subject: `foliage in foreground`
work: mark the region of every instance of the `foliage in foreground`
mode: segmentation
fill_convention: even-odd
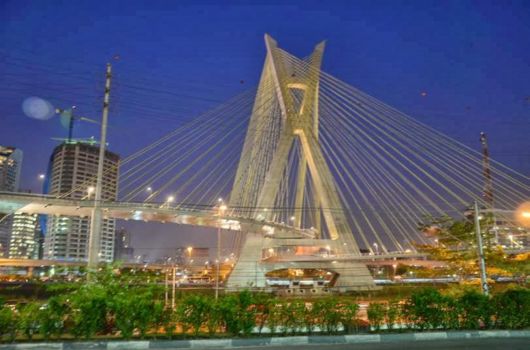
[[[509,289],[490,298],[472,289],[446,294],[432,288],[424,288],[412,294],[407,300],[370,304],[366,311],[370,329],[360,319],[359,306],[350,300],[333,297],[307,300],[297,299],[280,299],[264,294],[254,294],[247,291],[223,296],[216,301],[210,296],[191,294],[179,299],[175,310],[164,307],[160,290],[144,285],[130,276],[120,275],[118,271],[107,270],[95,277],[92,281],[63,296],[50,298],[46,303],[31,302],[14,308],[6,305],[0,301],[0,337],[5,341],[12,341],[16,338],[30,340],[37,334],[44,339],[57,339],[66,333],[78,338],[92,338],[96,336],[109,336],[127,339],[134,337],[149,337],[200,336],[224,334],[235,336],[249,336],[252,332],[260,334],[266,329],[274,335],[309,334],[319,331],[326,334],[355,333],[363,326],[363,330],[400,329],[429,330],[450,329],[484,329],[491,328],[518,329],[530,327],[530,290],[521,288]]]

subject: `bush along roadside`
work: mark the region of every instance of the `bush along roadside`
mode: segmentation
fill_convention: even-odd
[[[179,299],[175,309],[165,307],[161,291],[157,287],[147,286],[130,277],[110,270],[102,272],[90,282],[62,296],[52,297],[44,303],[32,302],[12,307],[0,301],[0,336],[3,342],[58,339],[65,338],[88,339],[99,338],[128,339],[135,338],[234,337],[243,337],[266,334],[270,335],[327,334],[413,330],[418,331],[439,330],[512,329],[530,328],[530,289],[511,289],[489,298],[473,290],[467,290],[453,296],[441,294],[438,290],[431,288],[422,289],[412,294],[408,300],[369,304],[366,310],[367,321],[361,320],[364,310],[347,298],[333,297],[306,300],[300,299],[280,299],[264,294],[256,294],[246,291],[222,296],[216,301],[211,296],[191,294]]]

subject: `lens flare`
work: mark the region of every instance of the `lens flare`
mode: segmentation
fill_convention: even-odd
[[[25,114],[29,117],[34,119],[43,120],[47,120],[53,117],[55,112],[54,108],[51,103],[41,98],[37,97],[29,97],[24,100],[22,104],[22,109]]]

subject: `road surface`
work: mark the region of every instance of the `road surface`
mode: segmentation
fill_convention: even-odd
[[[480,350],[486,349],[499,350],[530,350],[530,339],[526,338],[491,338],[488,339],[443,340],[427,341],[406,341],[388,342],[368,344],[338,344],[326,345],[320,344],[304,345],[282,346],[241,347],[237,347],[233,349],[252,350],[280,350],[285,349],[300,350],[304,349],[317,350],[375,350],[390,350],[394,349],[419,350]],[[166,347],[156,348],[149,348],[152,349],[169,350]],[[203,349],[215,349],[211,347]]]

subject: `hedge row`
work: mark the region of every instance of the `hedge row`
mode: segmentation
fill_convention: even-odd
[[[25,339],[31,340],[36,333],[46,339],[59,338],[65,334],[89,339],[97,335],[117,336],[127,339],[137,335],[143,338],[147,335],[154,337],[162,335],[169,338],[179,334],[183,336],[204,334],[215,335],[248,336],[256,329],[260,334],[266,328],[277,334],[310,334],[317,329],[329,334],[358,332],[363,323],[359,319],[359,306],[353,302],[330,297],[308,301],[297,299],[278,299],[267,295],[244,292],[223,296],[217,302],[211,296],[189,295],[179,300],[174,310],[164,308],[163,302],[156,297],[151,290],[143,288],[124,288],[120,290],[110,289],[98,284],[90,284],[64,296],[51,298],[45,303],[32,302],[12,308],[6,305],[0,305],[0,335],[4,340]],[[415,293],[404,302],[373,303],[368,306],[367,317],[372,330],[377,332],[385,325],[387,329],[402,328],[418,330],[449,329],[484,329],[488,328],[517,329],[530,327],[530,289],[512,289],[488,298],[475,291],[468,291],[456,297],[443,295],[436,289],[426,288]]]

